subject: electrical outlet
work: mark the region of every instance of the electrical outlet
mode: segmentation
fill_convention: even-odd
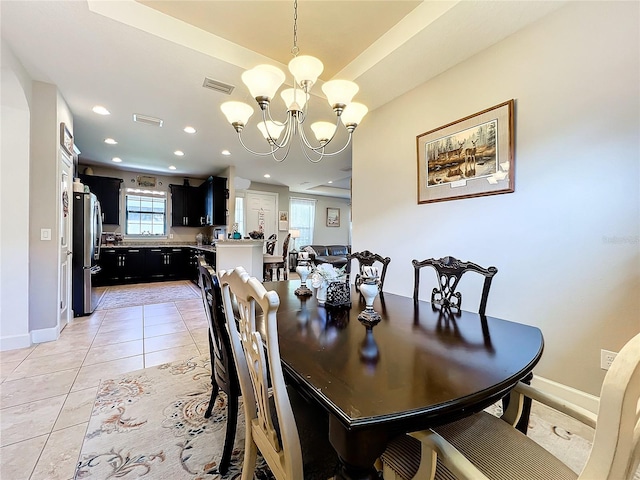
[[[611,366],[614,360],[617,355],[617,352],[614,352],[602,349],[601,352],[601,369],[608,370]]]
[[[169,238],[172,239],[173,239],[174,235],[173,234],[169,234]]]

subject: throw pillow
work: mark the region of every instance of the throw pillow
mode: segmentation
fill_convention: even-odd
[[[316,256],[317,254],[313,247],[309,246],[305,246],[303,250],[307,252],[311,255]]]

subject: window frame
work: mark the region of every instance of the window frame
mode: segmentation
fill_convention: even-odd
[[[162,239],[168,237],[168,213],[167,196],[166,192],[157,190],[146,190],[127,188],[124,193],[124,236],[131,238],[147,238]],[[129,233],[129,217],[130,213],[148,214],[152,214],[152,220],[151,225],[158,225],[153,222],[153,215],[162,215],[163,219],[162,225],[163,229],[163,233],[159,234]],[[146,211],[130,211],[129,206],[129,197],[138,197],[152,200],[152,209],[150,212]],[[153,211],[153,204],[160,200],[163,202],[163,210],[161,213]],[[143,222],[139,221],[140,227]]]

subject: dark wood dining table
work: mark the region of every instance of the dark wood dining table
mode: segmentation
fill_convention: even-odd
[[[377,296],[373,306],[382,320],[369,331],[357,318],[366,305],[351,285],[351,308],[330,308],[319,306],[315,296],[299,299],[293,291],[301,285],[299,280],[264,283],[267,290],[274,290],[279,294],[278,324],[279,346],[284,370],[297,390],[329,413],[329,439],[338,454],[341,464],[338,479],[377,479],[374,463],[394,436],[444,424],[480,411],[500,399],[530,373],[541,357],[544,343],[541,331],[536,327],[464,311],[457,313],[443,311],[429,303],[387,293]]]

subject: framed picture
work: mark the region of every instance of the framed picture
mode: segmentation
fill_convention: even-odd
[[[340,208],[335,208],[327,207],[326,226],[329,227],[340,227]]]
[[[289,229],[288,215],[288,211],[279,211],[279,231],[288,231]]]
[[[418,204],[514,192],[514,99],[508,101],[417,136],[418,189]]]
[[[150,176],[145,176],[141,175],[136,177],[137,185],[141,187],[156,187],[156,177]]]
[[[64,122],[61,122],[60,127],[60,143],[63,148],[69,155],[73,156],[73,137],[71,133],[67,127]]]

